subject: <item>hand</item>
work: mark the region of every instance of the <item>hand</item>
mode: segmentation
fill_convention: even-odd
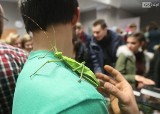
[[[99,89],[103,94],[109,94],[110,98],[111,105],[113,110],[116,114],[118,113],[125,114],[139,114],[139,112],[135,99],[132,89],[132,88],[128,82],[125,79],[120,72],[119,72],[113,68],[107,65],[104,66],[105,70],[109,72],[113,77],[113,78],[110,77],[106,75],[101,73],[97,73],[96,75],[97,77],[100,81],[101,85]],[[118,112],[117,107],[118,105],[119,111],[121,112]],[[117,103],[117,106],[115,104]]]
[[[136,81],[143,83],[143,85],[155,85],[155,82],[152,80],[139,75],[136,75],[135,78]]]
[[[139,89],[139,90],[144,87],[144,84],[142,82],[138,82],[137,89]]]

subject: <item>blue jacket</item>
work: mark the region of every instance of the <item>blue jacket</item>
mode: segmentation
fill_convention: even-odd
[[[108,64],[104,61],[110,58],[113,60],[109,61],[112,63],[107,65],[114,66],[115,63],[117,58],[116,57],[116,52],[118,47],[124,44],[124,42],[121,36],[114,32],[110,30],[107,31],[107,36],[103,38],[102,40],[104,40],[104,38],[106,39],[110,39],[109,42],[108,41],[105,45],[107,46],[105,47],[103,46],[98,43],[95,38],[92,39],[90,45],[90,51],[91,57],[93,64],[93,68],[95,73],[98,72],[106,73],[105,72],[103,68],[105,64]],[[104,53],[105,51],[105,49],[109,44],[110,50],[109,48],[110,53],[109,57]],[[108,45],[107,44],[108,43]]]

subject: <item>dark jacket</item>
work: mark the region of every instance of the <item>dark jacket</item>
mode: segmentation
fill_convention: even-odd
[[[155,53],[153,60],[151,61],[151,65],[149,65],[153,67],[150,67],[150,70],[148,74],[149,78],[155,81],[156,85],[156,87],[160,88],[160,45],[159,48]]]
[[[150,33],[149,34],[148,39],[149,39],[148,46],[148,51],[153,52],[154,52],[154,49],[153,49],[155,45],[156,45],[160,44],[160,30],[152,30],[148,32]]]
[[[103,67],[107,64],[111,66],[114,66],[115,63],[117,58],[116,57],[116,53],[117,49],[119,46],[124,44],[122,37],[116,33],[110,30],[108,30],[107,33],[107,37],[105,37],[101,40],[103,41],[96,41],[95,38],[93,38],[90,44],[90,48],[92,48],[89,50],[93,51],[93,53],[95,54],[91,55],[92,62],[93,60],[93,66],[95,74],[97,72],[101,72],[105,73]],[[104,52],[108,51],[109,53],[107,54]]]
[[[75,56],[75,60],[79,62],[80,62],[80,63],[85,61],[85,65],[91,69],[93,71],[94,71],[93,68],[93,61],[97,61],[98,60],[94,60],[97,58],[94,58],[95,54],[92,50],[89,49],[91,49],[90,46],[91,39],[93,39],[92,36],[89,35],[83,32],[83,34],[81,36],[83,37],[84,41],[82,41],[82,38],[74,37],[72,41],[74,46]],[[93,58],[92,60],[91,58],[91,54],[93,57]]]

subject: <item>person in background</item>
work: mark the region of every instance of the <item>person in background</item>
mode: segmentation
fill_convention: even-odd
[[[134,23],[133,23],[129,24],[129,25],[126,29],[126,30],[123,34],[123,38],[126,43],[126,41],[127,39],[130,34],[137,32],[137,25]]]
[[[154,54],[154,46],[160,44],[160,34],[159,25],[155,22],[150,22],[148,26],[147,25],[148,32],[146,32],[146,37],[148,40],[147,48],[149,52],[153,52]]]
[[[18,48],[22,48],[20,35],[19,34],[11,33],[7,36],[6,41],[6,43],[13,46]]]
[[[52,50],[55,42],[58,50],[63,50],[61,49],[66,48],[71,51],[71,49],[66,45],[62,45],[68,42],[71,44],[73,28],[75,25],[79,17],[79,13],[80,13],[77,0],[27,0],[23,1],[20,1],[19,4],[25,25],[26,31],[33,33],[33,50],[30,54],[26,63],[18,78],[14,95],[13,108],[12,114],[20,114],[24,113],[31,114],[51,114],[55,113],[68,114],[86,114],[93,113],[108,114],[108,112],[104,98],[88,81],[84,80],[78,83],[79,76],[64,63],[64,61],[56,61],[59,60],[55,53],[57,50]],[[97,74],[97,78],[101,79],[102,85],[98,87],[100,87],[103,92],[107,91],[111,94],[115,96],[111,99],[115,101],[115,97],[118,98],[119,104],[116,105],[120,107],[120,112],[124,114],[137,114],[139,113],[131,87],[128,83],[118,71],[109,66],[105,66],[105,69],[109,72],[115,77],[115,81],[110,79],[106,76],[102,74]],[[54,62],[49,60],[56,60]],[[46,65],[43,64],[48,61]],[[41,13],[38,12],[41,11]]]
[[[92,38],[91,36],[84,32],[84,30],[82,24],[79,22],[77,22],[75,26],[76,32],[76,34],[81,40],[84,44],[89,45]]]
[[[137,25],[135,23],[131,23],[128,27],[127,31],[128,35],[134,33],[138,32],[137,31]]]
[[[89,67],[90,66],[89,63],[90,65],[89,58],[89,54],[88,56],[89,51],[89,47],[90,43],[92,37],[85,33],[83,29],[82,24],[79,22],[77,22],[74,28],[73,34],[74,32],[73,38],[73,42],[75,50],[76,56],[75,55],[75,60],[79,61],[77,62],[81,62],[85,61],[87,66]]]
[[[150,66],[153,66],[151,67],[150,68],[148,75],[148,79],[149,78],[155,81],[156,85],[154,85],[158,88],[160,88],[160,44],[158,45],[156,45],[155,48],[154,57],[151,62]]]
[[[73,29],[73,30],[72,45],[73,43],[73,58],[77,61],[81,63],[87,60],[88,55],[88,51],[85,44],[83,43],[81,39],[77,36],[75,26]]]
[[[98,68],[98,61],[96,57],[96,53],[93,50],[90,45],[91,43],[91,39],[92,41],[93,37],[84,32],[84,30],[82,24],[79,22],[77,22],[75,26],[75,35],[73,35],[74,37],[73,36],[74,42],[74,44],[77,44],[75,45],[74,46],[75,51],[76,49],[75,53],[76,51],[75,55],[76,53],[75,60],[76,60],[80,62],[85,62],[85,65],[89,68],[94,72],[94,69]]]
[[[145,39],[142,33],[136,32],[138,33],[134,33],[130,35],[129,35],[126,41],[126,45],[122,46],[119,47],[117,51],[117,56],[118,58],[116,63],[115,68],[116,69],[122,73],[127,80],[132,86],[132,87],[136,89],[136,88],[140,89],[145,85],[154,85],[155,83],[155,82],[147,78],[145,78],[146,75],[149,70],[150,64],[150,62],[153,57],[153,53],[148,52],[143,50],[142,48],[144,45]]]
[[[96,72],[100,72],[101,71],[105,73],[106,73],[103,68],[104,65],[107,65],[114,66],[117,59],[116,55],[117,49],[120,46],[124,44],[122,37],[118,34],[112,31],[107,28],[107,25],[103,19],[100,19],[96,20],[93,24],[92,30],[93,32],[93,38],[94,36],[93,41],[92,39],[90,46],[91,44],[91,48],[96,54],[96,58],[98,59],[98,63],[100,67],[101,70],[97,70],[98,68],[99,67],[94,67],[94,71]],[[91,57],[92,59],[92,56]]]
[[[22,47],[22,49],[26,50],[29,54],[33,48],[33,44],[32,37],[30,35],[26,34],[24,34],[22,38],[22,43],[21,41]]]
[[[26,53],[22,50],[18,48],[13,47],[2,42],[0,42],[0,114],[11,114],[12,110],[13,94],[14,94],[15,86],[16,81],[19,74],[27,58],[27,57]],[[4,22],[3,24],[4,14],[2,7],[0,3],[0,39],[3,31]]]

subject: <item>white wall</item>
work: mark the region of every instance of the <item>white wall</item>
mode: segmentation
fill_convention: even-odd
[[[95,9],[94,9],[92,10],[91,10],[81,13],[80,18],[81,23],[82,22],[84,29],[87,33],[92,34],[91,31],[92,23],[95,21],[96,17],[97,14],[95,13],[97,13]]]
[[[84,26],[85,30],[90,33],[91,32],[87,30],[93,27],[92,26],[93,22],[97,19],[104,19],[106,21],[108,28],[112,28],[113,27],[118,26],[121,19],[126,19],[134,17],[134,15],[126,11],[121,9],[117,9],[112,7],[105,7],[107,8],[99,9],[95,9],[97,8],[84,12],[81,13],[81,17],[80,20]]]
[[[110,7],[109,8],[105,8],[103,9],[97,10],[97,19],[102,19],[106,20],[107,25],[109,28],[117,25],[117,17],[116,19],[117,15],[117,9]]]
[[[18,8],[18,6],[16,2],[8,2],[4,1],[6,2],[1,1],[0,4],[1,4],[3,8],[5,13],[5,17],[10,21],[8,22],[5,21],[4,29],[7,28],[15,28],[20,35],[23,35],[25,33],[25,29],[24,26],[21,28],[16,28],[15,23],[17,20],[21,20],[19,21],[23,22],[21,17],[20,12]]]

